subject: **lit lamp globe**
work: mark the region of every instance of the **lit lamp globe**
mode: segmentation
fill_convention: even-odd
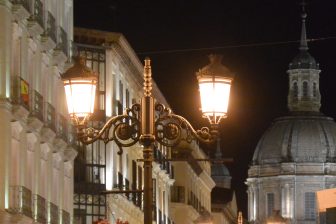
[[[85,65],[85,59],[80,57],[74,57],[74,65],[68,69],[65,73],[61,75],[62,80],[64,85],[67,102],[68,110],[71,118],[73,122],[77,125],[84,124],[87,120],[92,114],[94,109],[94,103],[96,90],[97,80],[97,74]]]
[[[201,108],[203,117],[208,118],[211,124],[218,124],[222,118],[226,118],[227,114],[229,102],[231,85],[233,80],[233,75],[228,68],[221,64],[222,56],[218,55],[209,55],[210,64],[199,70],[196,74],[198,80],[200,93],[201,103]]]

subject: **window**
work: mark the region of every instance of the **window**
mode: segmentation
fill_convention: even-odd
[[[304,203],[305,207],[305,219],[308,220],[315,220],[316,218],[316,202],[315,193],[313,192],[305,192],[305,199]]]
[[[268,217],[272,215],[274,208],[274,193],[267,193],[266,197],[267,203],[267,215]]]
[[[303,89],[303,97],[308,97],[308,83],[309,82],[305,81],[303,83],[303,87],[302,85]]]
[[[316,97],[317,95],[317,85],[314,81],[313,86],[313,96]]]
[[[297,82],[294,82],[293,85],[293,94],[294,98],[296,98],[297,100],[298,96],[298,87]]]

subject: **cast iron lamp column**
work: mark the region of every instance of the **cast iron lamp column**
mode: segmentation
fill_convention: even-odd
[[[77,56],[74,66],[69,69],[61,76],[64,83],[69,113],[72,121],[76,129],[78,139],[84,144],[89,144],[101,139],[104,142],[114,141],[120,149],[118,153],[122,153],[123,147],[129,147],[138,142],[143,146],[144,177],[143,195],[144,201],[144,224],[152,224],[152,204],[153,200],[152,173],[152,166],[154,142],[158,142],[162,145],[169,147],[173,147],[178,145],[182,141],[190,142],[195,139],[205,143],[210,143],[216,140],[218,133],[218,125],[221,119],[226,117],[232,77],[226,68],[220,64],[221,58],[212,54],[210,57],[211,64],[197,72],[197,78],[200,86],[201,100],[203,116],[207,118],[211,125],[211,129],[204,127],[196,131],[185,118],[174,114],[162,104],[155,102],[151,92],[152,88],[150,59],[146,58],[144,68],[144,94],[141,100],[140,104],[133,104],[131,108],[127,108],[124,114],[111,117],[100,130],[86,126],[89,119],[93,112],[95,95],[97,82],[97,75],[85,65],[85,61]]]

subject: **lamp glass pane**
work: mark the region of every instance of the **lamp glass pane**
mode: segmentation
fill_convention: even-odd
[[[93,113],[94,107],[95,94],[96,90],[96,85],[95,81],[89,80],[65,80],[64,83],[67,102],[69,113],[71,115],[75,115],[80,118],[83,118],[92,113]]]
[[[223,116],[227,113],[229,101],[230,92],[231,84],[231,80],[223,78],[217,78],[207,77],[199,80],[199,84],[201,99],[201,105],[202,111],[205,116]]]

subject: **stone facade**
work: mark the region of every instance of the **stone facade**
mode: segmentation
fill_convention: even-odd
[[[29,0],[0,0],[0,119],[1,123],[0,132],[0,153],[1,157],[0,168],[1,177],[0,186],[0,223],[72,223],[73,173],[73,161],[77,154],[76,150],[72,146],[69,123],[66,118],[67,114],[63,86],[59,76],[64,69],[71,54],[70,45],[72,38],[72,0],[51,1]]]

